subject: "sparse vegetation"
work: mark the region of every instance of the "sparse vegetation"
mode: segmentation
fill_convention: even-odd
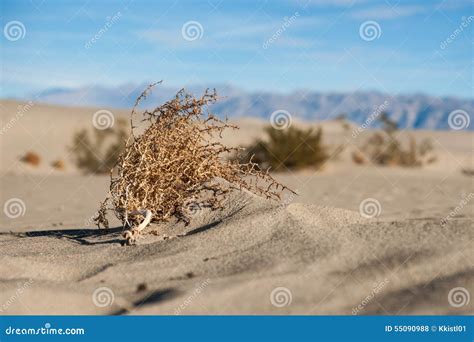
[[[20,158],[21,161],[32,166],[38,166],[41,162],[41,158],[37,153],[30,151],[28,151],[25,155]]]
[[[280,193],[287,188],[274,180],[268,172],[260,170],[254,162],[243,163],[233,160],[226,160],[223,155],[239,149],[228,147],[213,139],[221,137],[222,131],[228,128],[237,128],[218,119],[203,109],[218,99],[216,93],[207,92],[200,98],[195,98],[182,90],[171,100],[153,110],[145,110],[143,121],[148,124],[141,134],[136,135],[133,120],[136,114],[136,108],[155,84],[145,90],[138,99],[131,115],[131,134],[119,158],[115,169],[116,175],[111,173],[110,194],[101,204],[95,221],[99,226],[108,227],[107,211],[111,210],[122,223],[129,229],[123,234],[129,243],[133,243],[149,222],[164,222],[174,218],[189,223],[193,209],[207,207],[213,209],[222,208],[224,199],[230,191],[246,189],[258,195],[272,199],[280,199]]]
[[[83,129],[74,134],[71,149],[76,166],[87,173],[96,173],[100,174],[107,173],[113,168],[118,160],[119,155],[124,151],[126,140],[128,136],[127,125],[127,121],[123,119],[118,119],[113,127],[102,130],[94,128],[92,132],[86,129]]]
[[[416,167],[432,163],[437,160],[433,153],[433,145],[429,139],[425,139],[418,143],[414,137],[410,135],[407,148],[403,144],[397,136],[398,129],[398,125],[393,121],[383,112],[379,119],[382,123],[382,132],[377,132],[370,136],[366,142],[362,146],[360,151],[355,151],[352,155],[353,161],[358,164],[363,164],[369,161],[375,164],[382,165],[412,167]]]
[[[59,159],[52,162],[51,165],[54,169],[62,171],[65,169],[65,164],[64,160],[60,159]]]
[[[252,145],[246,148],[239,158],[241,162],[247,162],[251,160],[258,164],[260,168],[265,169],[270,168],[276,171],[291,169],[299,169],[309,167],[320,167],[329,157],[327,149],[322,143],[322,128],[314,129],[300,129],[292,126],[283,130],[276,129],[270,126],[265,129],[268,139],[264,141],[259,139]]]

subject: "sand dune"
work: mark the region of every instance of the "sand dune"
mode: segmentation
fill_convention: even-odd
[[[107,232],[95,229],[91,218],[108,189],[108,176],[80,175],[69,162],[65,172],[51,170],[47,163],[36,168],[22,164],[17,157],[27,150],[37,149],[44,160],[67,156],[67,145],[75,128],[90,125],[91,116],[97,109],[67,109],[60,107],[36,105],[2,134],[2,205],[11,199],[20,199],[24,206],[18,215],[2,215],[0,230],[0,309],[2,314],[350,314],[467,314],[473,312],[473,301],[453,306],[451,290],[461,288],[469,295],[474,294],[473,221],[474,216],[473,179],[462,174],[460,168],[472,165],[473,134],[464,132],[414,132],[416,136],[430,135],[436,138],[440,161],[424,169],[385,168],[353,165],[345,154],[333,161],[322,171],[309,170],[275,175],[279,180],[297,191],[299,196],[286,196],[282,204],[267,201],[246,192],[232,194],[222,211],[197,210],[189,226],[173,222],[152,226],[136,246],[122,246],[121,230],[117,221],[111,221],[115,228]],[[243,129],[225,136],[229,142],[248,143],[252,138],[261,136],[262,121],[245,119],[240,122]],[[329,144],[341,142],[341,129],[335,122],[324,124]],[[374,199],[379,204],[374,218],[365,218],[359,207],[366,199]],[[10,122],[19,103],[2,101],[2,120]]]
[[[31,229],[35,226],[23,225],[0,235],[2,248],[0,267],[1,303],[9,303],[3,313],[30,314],[110,314],[114,313],[157,314],[353,314],[399,314],[465,314],[472,311],[472,304],[459,308],[450,307],[447,297],[451,288],[462,286],[472,293],[474,273],[472,265],[472,206],[462,215],[441,226],[437,217],[412,218],[403,220],[362,218],[359,212],[310,204],[295,203],[279,205],[246,193],[235,194],[228,201],[223,211],[198,210],[189,226],[173,223],[149,227],[149,233],[135,246],[121,246],[121,228],[116,228],[107,233],[83,225],[77,220],[61,229]],[[103,287],[112,292],[115,299],[110,306],[101,307],[93,304],[94,291]],[[283,288],[276,306],[272,304],[272,290]],[[52,214],[51,222],[65,217],[64,212],[58,211]],[[106,179],[100,177],[100,183],[105,187]],[[16,291],[24,287],[19,297]],[[375,290],[376,296],[367,300]],[[164,239],[176,235],[181,237]]]

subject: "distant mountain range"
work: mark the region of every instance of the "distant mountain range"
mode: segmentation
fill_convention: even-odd
[[[401,128],[424,129],[449,129],[448,118],[450,113],[456,110],[461,110],[466,112],[471,123],[466,129],[474,131],[474,99],[465,99],[450,97],[436,97],[420,94],[391,96],[387,94],[371,91],[348,93],[324,93],[313,91],[296,91],[291,93],[283,94],[268,92],[246,92],[240,89],[226,85],[220,84],[208,88],[216,88],[223,99],[211,107],[212,112],[220,116],[226,116],[230,118],[246,116],[268,119],[274,111],[285,110],[298,119],[314,121],[334,119],[343,115],[349,120],[358,124],[365,124],[369,127],[378,126],[378,121],[374,119],[382,112],[386,112],[390,118],[398,123]],[[59,88],[49,89],[33,96],[37,101],[54,104],[73,106],[87,106],[121,108],[130,108],[146,85],[125,84],[117,87],[92,86],[73,89]],[[157,85],[145,102],[146,107],[156,106],[173,97],[178,89],[161,85]],[[208,87],[200,85],[196,85],[185,89],[195,95],[200,95]]]

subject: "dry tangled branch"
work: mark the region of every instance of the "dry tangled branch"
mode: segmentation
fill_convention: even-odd
[[[225,159],[224,155],[240,149],[225,146],[215,138],[222,138],[223,130],[236,127],[218,119],[207,111],[207,106],[217,100],[216,92],[207,92],[200,98],[195,98],[183,90],[177,93],[176,97],[157,108],[145,111],[143,120],[147,125],[142,134],[136,134],[133,120],[136,115],[137,107],[154,85],[154,83],[140,95],[131,114],[131,133],[124,151],[111,174],[110,192],[108,197],[102,202],[95,220],[99,227],[108,227],[107,210],[112,210],[116,216],[128,229],[124,235],[128,243],[133,243],[149,222],[165,222],[174,217],[188,224],[190,219],[188,211],[189,204],[214,209],[222,208],[225,197],[230,191],[246,189],[258,195],[271,199],[279,199],[282,190],[292,191],[278,182],[266,171],[261,171],[253,161],[242,164],[237,161]]]

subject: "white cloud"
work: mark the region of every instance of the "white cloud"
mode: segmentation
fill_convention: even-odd
[[[299,5],[304,7],[309,6],[318,6],[339,7],[349,7],[366,2],[366,0],[295,0],[295,2]]]
[[[387,5],[388,6],[377,6],[359,10],[354,11],[350,14],[353,18],[362,19],[393,19],[412,16],[421,13],[428,11],[426,7],[416,6],[395,6],[391,7]]]

